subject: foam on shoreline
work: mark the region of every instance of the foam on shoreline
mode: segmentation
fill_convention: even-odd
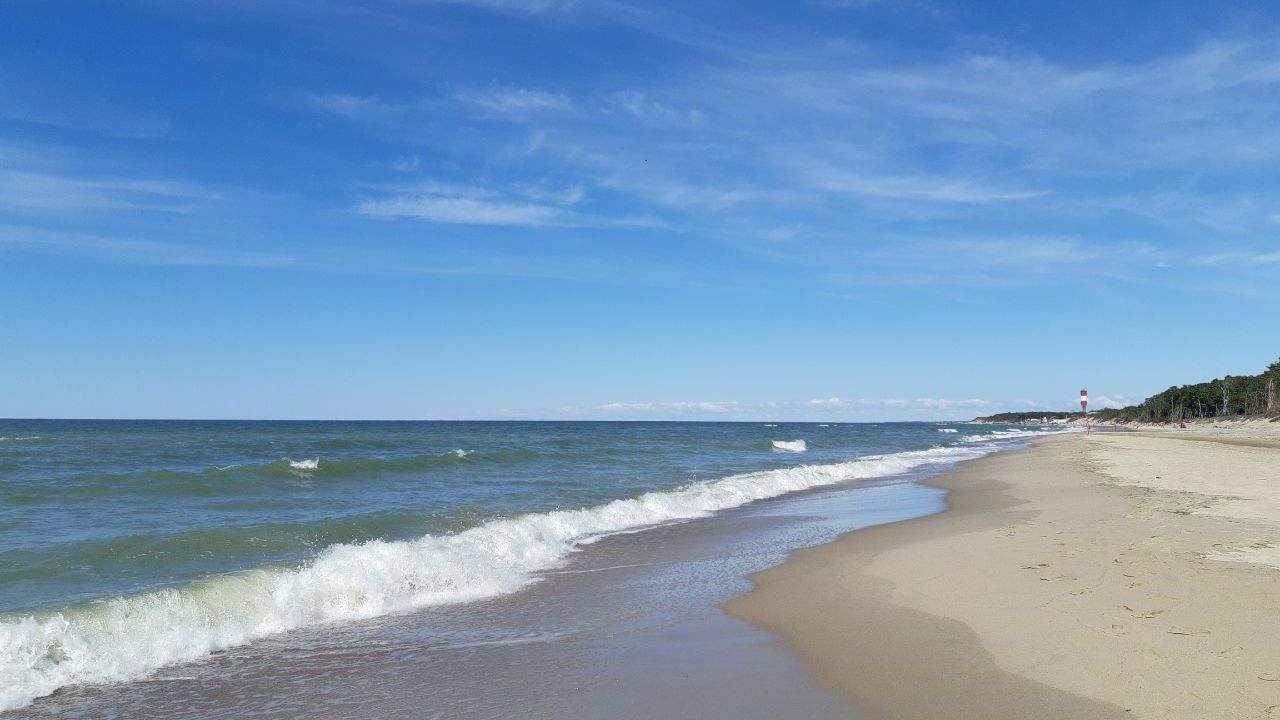
[[[858,458],[835,464],[802,466],[730,476],[581,509],[529,514],[492,521],[455,534],[425,536],[414,540],[332,545],[304,566],[267,568],[209,578],[184,587],[164,589],[36,615],[0,616],[0,710],[17,708],[67,685],[132,680],[164,666],[196,660],[215,652],[293,629],[487,598],[514,592],[537,580],[541,572],[559,567],[576,548],[608,535],[701,517],[758,500],[837,483],[895,475],[931,465],[948,464],[985,455],[995,448],[990,445],[966,445]]]

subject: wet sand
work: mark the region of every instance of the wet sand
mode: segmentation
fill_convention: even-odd
[[[870,718],[1280,718],[1280,571],[1271,564],[1280,541],[1280,450],[1121,432],[1041,439],[1031,450],[982,458],[930,482],[951,491],[947,513],[854,532],[833,543],[794,552],[786,564],[752,576],[756,590],[724,605],[731,614],[774,631],[811,667],[822,684],[849,697]]]

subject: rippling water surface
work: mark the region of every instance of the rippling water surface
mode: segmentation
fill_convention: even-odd
[[[460,423],[0,421],[0,709],[16,708],[68,685],[136,680],[161,669],[288,632],[348,624],[424,608],[460,607],[509,595],[570,566],[577,551],[606,537],[705,518],[766,499],[934,469],[984,454],[1028,434],[1027,429],[959,424],[645,423]]]

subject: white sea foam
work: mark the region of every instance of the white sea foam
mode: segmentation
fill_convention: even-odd
[[[768,424],[764,424],[764,427],[777,427],[777,425],[775,424],[770,424],[766,423]]]
[[[287,461],[290,467],[295,470],[306,471],[315,471],[319,469],[319,459],[317,456],[316,458],[293,461]]]
[[[785,441],[775,440],[771,442],[773,449],[777,451],[799,453],[807,451],[806,440],[801,440]]]
[[[132,680],[163,666],[197,660],[214,652],[301,627],[366,618],[430,606],[464,602],[511,593],[539,579],[540,572],[560,567],[574,550],[601,537],[701,517],[758,500],[815,487],[890,475],[982,456],[993,449],[986,446],[959,446],[866,457],[838,464],[802,466],[725,477],[582,509],[547,512],[495,520],[456,534],[430,535],[408,541],[374,541],[330,546],[308,564],[295,568],[260,569],[210,578],[182,588],[171,588],[33,616],[0,615],[0,711],[17,708],[67,685]]]
[[[828,424],[820,424],[817,426],[822,427],[830,427],[830,425]]]
[[[463,458],[473,454],[474,451],[472,451],[461,449],[454,449],[445,454],[450,455],[459,458]]]
[[[37,441],[41,439],[41,436],[7,437],[0,436],[0,441]]]
[[[1008,429],[1006,430],[993,430],[986,434],[974,435],[967,435],[959,439],[961,442],[973,444],[1004,440],[1009,440],[1057,434],[1075,431],[1071,429],[1061,430],[1034,430]]]
[[[959,431],[954,428],[939,428],[937,432],[946,433],[955,433]]]

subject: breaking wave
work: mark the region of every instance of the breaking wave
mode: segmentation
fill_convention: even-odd
[[[1008,429],[1006,430],[994,430],[984,434],[967,435],[960,438],[960,442],[969,444],[988,443],[995,441],[1008,440],[1058,434],[1075,431],[1074,429],[1052,430],[1034,430]]]
[[[806,440],[783,441],[775,440],[772,443],[772,448],[778,451],[798,453],[807,451]]]
[[[427,535],[414,540],[334,544],[303,566],[266,568],[208,578],[184,587],[162,589],[35,615],[0,615],[0,711],[19,707],[68,685],[132,680],[168,665],[190,661],[267,636],[307,626],[360,619],[438,605],[466,602],[511,593],[537,581],[541,572],[560,567],[575,549],[608,535],[705,516],[754,501],[821,486],[898,474],[927,466],[948,464],[988,454],[990,446],[960,446],[864,457],[836,464],[805,466],[735,475],[585,508],[532,514],[495,520],[454,534]],[[774,442],[778,444],[804,449],[804,441]]]

